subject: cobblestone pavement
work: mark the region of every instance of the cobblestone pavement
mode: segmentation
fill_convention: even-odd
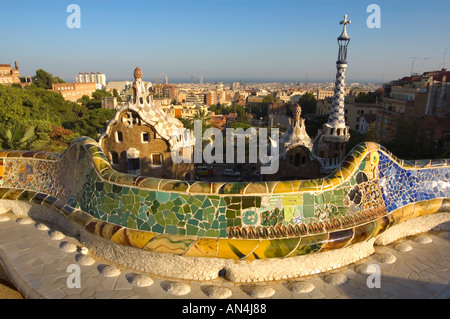
[[[72,237],[66,236],[51,225],[28,218],[19,218],[11,214],[3,214],[0,223],[0,260],[11,280],[25,298],[35,299],[39,298],[60,299],[64,298],[131,299],[257,299],[263,298],[282,299],[356,299],[369,298],[373,299],[400,298],[450,298],[450,232],[436,231],[405,238],[386,246],[376,246],[374,255],[347,266],[332,271],[290,280],[256,283],[233,283],[221,277],[205,282],[175,280],[153,276],[122,267],[118,267],[83,250],[82,244]],[[76,285],[77,281],[73,279],[77,269],[81,270],[79,287],[68,287]]]

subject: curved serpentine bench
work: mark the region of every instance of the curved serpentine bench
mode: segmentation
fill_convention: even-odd
[[[264,182],[204,182],[172,180],[130,175],[118,172],[112,168],[99,145],[92,139],[83,137],[75,140],[63,154],[25,151],[0,151],[0,204],[10,201],[20,201],[49,208],[80,228],[79,232],[90,247],[98,254],[129,266],[151,271],[163,267],[171,268],[182,267],[176,264],[193,257],[194,263],[189,263],[177,274],[166,271],[162,274],[182,277],[187,268],[198,267],[200,261],[215,260],[217,267],[210,266],[213,272],[239,263],[249,265],[252,261],[274,259],[290,259],[352,247],[356,244],[370,242],[391,227],[420,216],[450,211],[450,159],[408,161],[398,159],[383,147],[375,143],[363,143],[355,147],[347,156],[338,170],[323,179]],[[158,254],[178,256],[160,263],[156,262],[147,268],[153,261],[138,262],[132,255],[147,252],[155,259]],[[130,254],[125,252],[127,246],[132,248]],[[308,269],[318,269],[316,263]],[[212,279],[212,274],[203,278]],[[298,271],[292,275],[304,274]]]

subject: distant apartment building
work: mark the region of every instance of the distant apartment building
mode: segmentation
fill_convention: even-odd
[[[125,91],[127,87],[131,87],[132,83],[133,82],[127,81],[109,81],[106,86],[106,89],[110,91],[113,91],[115,88],[119,94],[124,92]]]
[[[325,100],[325,99],[333,97],[334,93],[334,89],[329,89],[317,88],[313,93],[316,97],[317,100]],[[344,89],[344,92],[345,96],[352,95],[356,97],[359,93],[368,93],[368,90],[365,90],[357,88],[348,88],[348,87]]]
[[[227,89],[226,91],[220,90],[214,90],[207,92],[204,96],[204,104],[209,106],[210,105],[215,105],[219,104],[224,105],[229,105],[231,104],[230,97],[230,93]]]
[[[180,105],[166,105],[161,107],[166,114],[173,117],[187,119],[193,118],[199,108],[195,105],[191,105],[184,104]]]
[[[95,73],[96,72],[86,73],[88,72],[82,73],[81,72],[76,75],[76,83],[95,83],[97,89],[102,89],[106,87],[106,78],[105,74],[97,72]]]
[[[79,99],[84,95],[91,97],[92,93],[96,91],[96,83],[59,83],[57,84],[52,84],[52,92],[56,92],[61,94],[65,100],[75,102]]]
[[[153,100],[154,104],[157,108],[162,109],[169,107],[171,104],[171,100],[168,98],[154,98]]]
[[[218,103],[219,99],[217,97],[217,93],[216,95],[215,91],[211,91],[205,94],[205,105],[216,105]]]
[[[442,71],[426,72],[425,75],[428,79],[428,87],[429,92],[427,101],[426,114],[430,115],[434,115],[440,117],[450,117],[450,72],[445,69],[440,70]]]
[[[358,117],[357,122],[357,131],[362,134],[366,134],[372,124],[375,123],[377,116],[376,114],[362,114]]]
[[[190,92],[192,93],[188,93],[185,98],[185,104],[188,105],[195,105],[200,106],[205,104],[205,97],[203,93],[194,93]]]
[[[242,105],[242,106],[246,105],[246,99],[248,95],[246,92],[241,92],[239,91],[235,93],[232,100],[233,100],[233,104]]]
[[[225,90],[221,91],[218,90],[217,92],[218,96],[218,100],[221,105],[231,105],[230,92],[229,90]]]
[[[21,84],[20,75],[19,69],[17,61],[15,61],[15,65],[13,69],[10,64],[0,64],[0,84],[7,86],[10,86],[14,84]]]
[[[248,96],[247,99],[247,104],[250,105],[257,105],[263,103],[264,97],[262,96]]]
[[[267,90],[263,89],[256,89],[255,94],[258,97],[264,97],[268,95],[269,94]]]
[[[331,111],[332,99],[330,96],[329,98],[318,100],[316,106],[316,114],[321,115],[325,115],[330,113]]]
[[[403,78],[393,82],[385,87],[385,95],[383,96],[381,106],[377,109],[376,129],[377,137],[384,141],[388,141],[396,136],[398,119],[403,118],[421,118],[420,124],[423,129],[427,130],[430,138],[436,140],[441,138],[446,135],[450,135],[450,73],[445,68],[440,71],[425,72],[420,76],[417,75]]]
[[[106,97],[102,97],[101,102],[102,108],[109,109],[116,109],[118,106],[117,98],[116,97],[104,96]]]
[[[180,88],[174,85],[170,84],[156,84],[152,86],[153,95],[159,98],[167,98],[171,100],[171,101],[175,99],[179,102],[183,102],[179,100],[178,99],[178,93],[180,90]]]
[[[375,103],[357,103],[353,102],[346,103],[345,117],[347,125],[349,125],[350,129],[361,132],[361,125],[365,126],[364,127],[365,131],[368,131],[365,127],[366,123],[361,123],[361,116],[368,116],[363,119],[371,121],[373,115],[374,117],[377,113],[379,105]]]
[[[293,91],[289,96],[289,102],[294,105],[297,103],[298,103],[299,99],[307,92],[305,91]]]
[[[319,100],[324,100],[324,99],[333,97],[334,93],[334,90],[331,90],[318,88],[315,93],[316,93],[316,99]]]
[[[356,97],[358,97],[359,94],[368,94],[369,92],[369,90],[368,89],[364,89],[357,87],[353,87],[355,88],[347,89],[349,90],[347,94]]]
[[[234,90],[239,90],[240,86],[240,83],[238,82],[233,82],[231,86],[231,89]]]
[[[282,101],[282,102],[286,103],[290,102],[290,97],[288,93],[284,91],[280,91],[279,89],[274,95],[275,98]]]
[[[286,115],[286,104],[282,101],[274,101],[276,102],[269,103],[268,108],[269,115]]]

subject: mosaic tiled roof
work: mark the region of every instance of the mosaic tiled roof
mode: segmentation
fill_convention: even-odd
[[[142,78],[142,70],[138,67],[136,67],[134,71],[134,77],[135,79],[140,78]]]
[[[134,72],[135,78],[133,85],[133,95],[127,104],[118,109],[114,118],[108,124],[105,133],[101,135],[99,140],[100,146],[102,141],[105,137],[109,136],[112,126],[118,122],[121,114],[125,112],[132,111],[136,112],[143,121],[153,127],[158,135],[169,143],[171,148],[173,148],[175,144],[180,143],[184,146],[193,145],[190,132],[185,129],[181,121],[174,117],[168,115],[161,109],[155,106],[152,96],[148,95],[141,79],[142,75],[142,71],[137,67]]]
[[[293,121],[291,126],[287,130],[280,140],[280,156],[283,157],[288,150],[295,147],[302,146],[307,147],[311,152],[313,145],[311,139],[307,133],[305,127],[305,120],[301,118],[301,107],[297,104],[295,111],[294,121]]]

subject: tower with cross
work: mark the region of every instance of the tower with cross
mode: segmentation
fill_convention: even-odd
[[[329,117],[327,123],[323,124],[322,147],[322,152],[321,157],[332,158],[336,161],[341,161],[346,154],[345,145],[350,138],[349,129],[345,122],[345,107],[344,103],[345,95],[345,74],[347,66],[347,48],[350,41],[350,37],[347,33],[347,25],[351,23],[351,21],[347,19],[347,15],[345,15],[344,20],[339,23],[344,26],[341,35],[337,38],[338,46],[338,59],[336,62],[336,68],[337,68],[334,92],[333,100]]]

